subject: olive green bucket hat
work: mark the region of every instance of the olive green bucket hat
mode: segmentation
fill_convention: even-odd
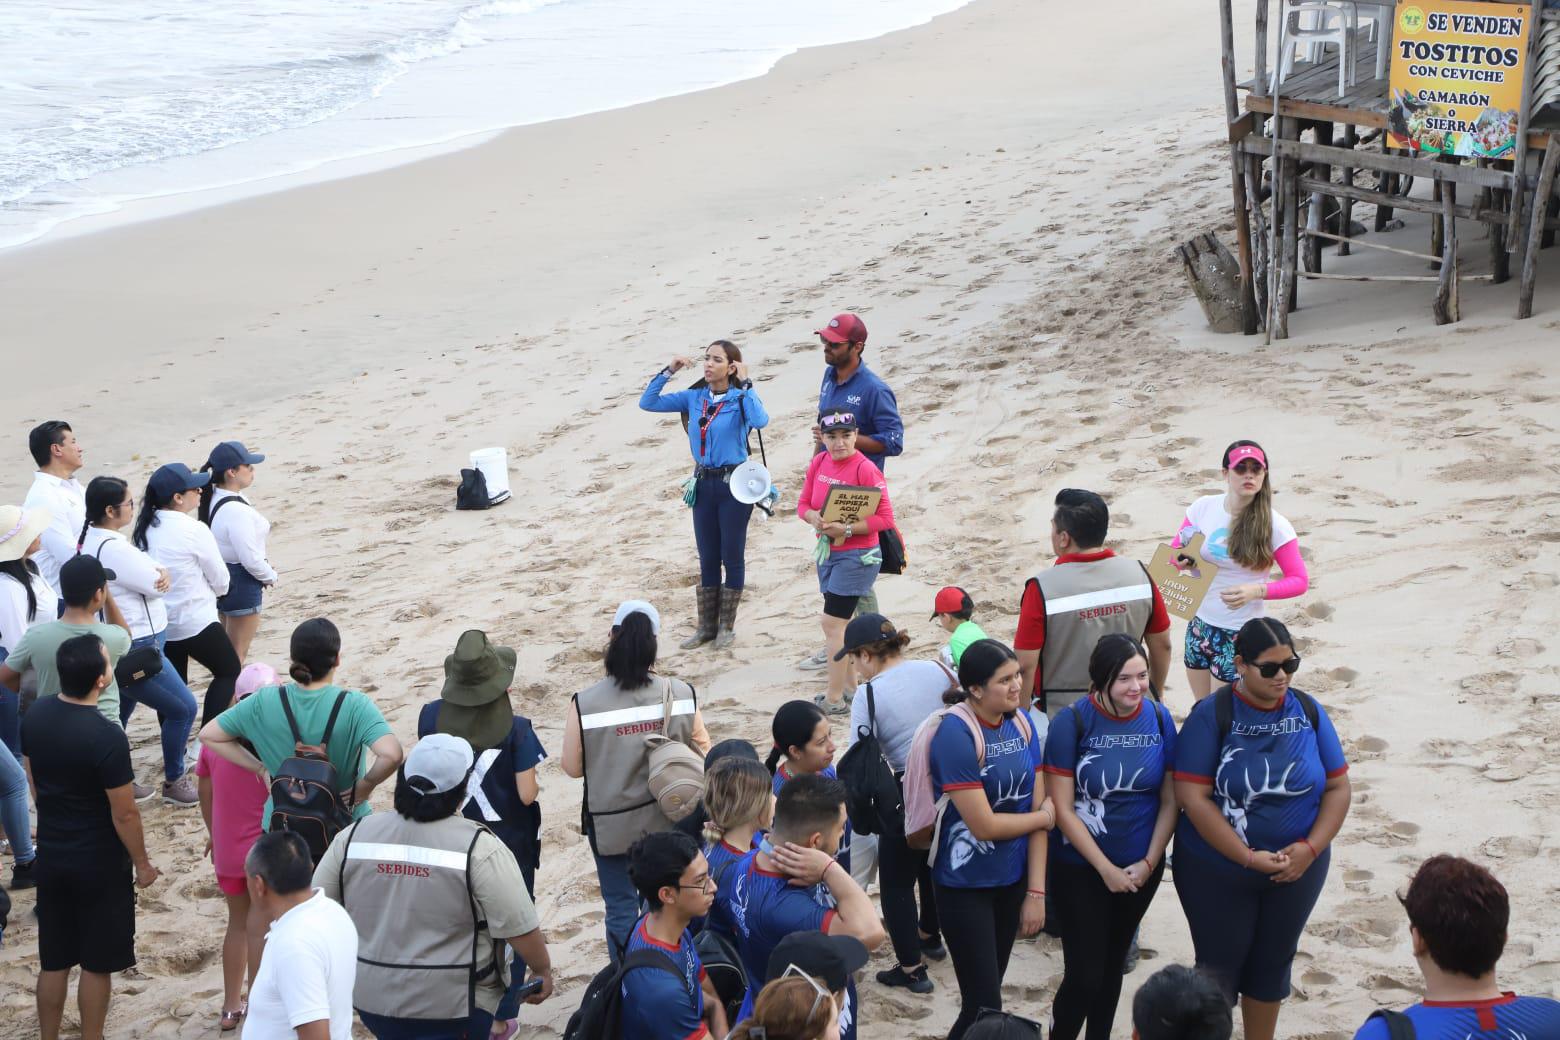
[[[513,712],[508,693],[516,668],[517,655],[513,648],[492,645],[482,630],[468,630],[460,635],[454,652],[445,659],[445,673],[437,731],[464,738],[479,752],[502,744],[513,726]]]

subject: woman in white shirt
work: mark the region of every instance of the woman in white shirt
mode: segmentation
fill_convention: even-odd
[[[20,639],[23,632],[35,624],[54,619],[56,596],[30,558],[41,550],[41,534],[50,526],[51,516],[45,508],[26,509],[10,506],[0,507],[0,662]],[[22,767],[19,734],[19,692],[0,686],[0,771],[0,829],[9,841],[14,861],[11,889],[33,887],[34,849],[31,836],[27,777]]]
[[[129,541],[122,531],[134,522],[134,502],[124,479],[101,475],[90,482],[85,491],[86,521],[78,541],[78,552],[96,557],[114,575],[108,586],[129,627],[134,648],[155,647],[163,659],[160,671],[140,681],[120,684],[120,723],[125,726],[138,703],[147,705],[158,712],[165,779],[162,788],[164,803],[185,808],[199,803],[195,787],[185,768],[185,751],[198,707],[193,695],[164,652],[169,618],[163,599],[172,586],[170,572]]]
[[[172,583],[163,600],[168,617],[164,653],[182,679],[188,684],[188,662],[192,657],[213,675],[204,697],[202,724],[209,722],[233,703],[236,680],[243,667],[218,617],[217,598],[228,591],[229,574],[210,529],[190,515],[199,507],[200,491],[211,479],[207,474],[195,474],[181,462],[162,465],[150,478],[136,521],[132,542],[168,571]]]
[[[210,473],[211,481],[202,492],[199,519],[210,527],[230,576],[229,590],[217,603],[222,624],[240,661],[244,660],[259,624],[263,590],[274,585],[278,575],[267,559],[267,539],[271,524],[241,495],[254,481],[254,465],[264,461],[265,455],[251,452],[239,441],[223,441],[213,448],[201,472]]]

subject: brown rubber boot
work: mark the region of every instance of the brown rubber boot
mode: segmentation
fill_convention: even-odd
[[[700,586],[696,589],[698,622],[696,631],[691,637],[680,644],[681,649],[694,649],[716,638],[716,624],[721,588]]]
[[[718,630],[714,645],[714,649],[725,649],[734,642],[734,625],[743,590],[722,586],[719,590]]]

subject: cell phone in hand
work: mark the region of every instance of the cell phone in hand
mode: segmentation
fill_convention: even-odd
[[[544,981],[539,975],[530,979],[519,987],[517,993],[517,997],[522,1000],[532,995],[539,993],[543,987]]]

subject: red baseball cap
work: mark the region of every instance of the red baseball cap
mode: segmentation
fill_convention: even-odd
[[[868,335],[866,327],[859,317],[854,314],[846,312],[833,317],[824,328],[816,330],[815,334],[832,343],[860,342],[865,343]]]
[[[939,590],[935,597],[933,619],[940,614],[956,614],[963,610],[968,595],[961,587],[949,586]]]

